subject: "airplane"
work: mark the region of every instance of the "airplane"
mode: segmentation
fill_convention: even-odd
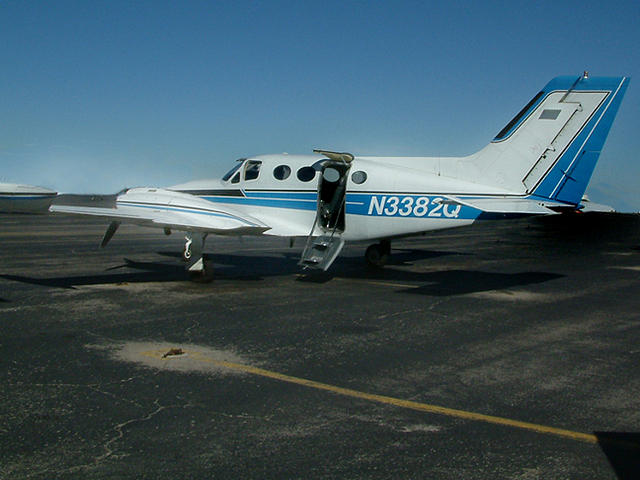
[[[109,205],[68,205],[54,201],[49,210],[55,213],[99,216],[111,220],[100,246],[106,246],[122,222],[163,229],[167,235],[174,231],[186,232],[183,254],[187,269],[192,275],[208,278],[212,270],[203,257],[204,242],[209,235],[267,235],[308,238],[298,264],[305,269],[328,270],[346,242],[370,242],[364,257],[371,266],[383,266],[389,258],[392,240],[434,230],[468,225],[481,220],[576,212],[584,208],[583,196],[613,121],[629,83],[629,77],[594,77],[585,72],[578,76],[560,76],[550,80],[484,148],[466,157],[425,157],[357,156],[350,153],[318,150],[308,155],[275,154],[241,158],[222,179],[192,181],[165,188],[146,187],[126,189],[118,193]]]
[[[7,213],[40,213],[44,210],[48,209],[57,195],[57,192],[43,187],[28,185],[8,183],[0,183],[0,212]]]

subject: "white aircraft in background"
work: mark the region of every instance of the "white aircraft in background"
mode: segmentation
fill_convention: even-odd
[[[0,212],[13,213],[40,213],[47,210],[56,196],[57,192],[42,187],[9,183],[0,183]]]
[[[174,230],[186,232],[184,255],[188,270],[206,276],[208,267],[201,256],[207,235],[271,235],[289,237],[309,237],[299,263],[306,268],[327,270],[340,252],[345,241],[372,241],[364,256],[371,265],[383,265],[389,256],[391,239],[441,229],[468,225],[478,220],[581,210],[584,193],[629,81],[628,77],[589,77],[586,72],[580,76],[554,78],[509,122],[487,146],[472,155],[456,158],[430,157],[375,157],[316,150],[314,155],[263,155],[242,159],[221,179],[193,181],[167,188],[133,188],[121,191],[111,206],[69,205],[54,201],[50,212],[98,216],[112,220],[101,243],[104,247],[123,222],[164,229],[167,234]]]

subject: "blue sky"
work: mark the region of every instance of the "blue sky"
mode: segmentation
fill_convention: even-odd
[[[549,79],[559,74],[630,75],[632,80],[588,190],[593,201],[607,202],[623,210],[640,210],[640,32],[640,2],[636,1],[440,2],[270,1],[180,2],[0,1],[0,181],[36,184],[63,191],[108,193],[135,186],[165,186],[197,178],[221,176],[237,158],[262,153],[309,153],[314,147],[372,155],[466,155],[484,146]]]

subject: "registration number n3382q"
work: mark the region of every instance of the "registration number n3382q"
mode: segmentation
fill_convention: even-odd
[[[411,196],[383,196],[375,195],[371,197],[368,210],[368,215],[381,216],[424,217],[436,217],[457,218],[461,209],[461,205],[457,204],[443,203],[447,200],[441,197]]]

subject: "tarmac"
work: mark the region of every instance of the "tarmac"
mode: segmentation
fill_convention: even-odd
[[[181,260],[182,236],[123,225],[106,249],[97,247],[108,224],[100,220],[58,216],[0,215],[0,479],[105,478],[244,478],[615,479],[640,477],[640,215],[588,214],[490,222],[393,241],[391,263],[381,270],[366,267],[363,256],[366,245],[348,245],[327,274],[308,274],[296,266],[304,242],[289,247],[288,239],[209,237],[206,252],[216,271],[212,283],[190,282]]]

